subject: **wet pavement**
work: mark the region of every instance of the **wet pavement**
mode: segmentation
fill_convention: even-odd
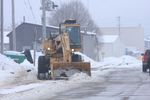
[[[100,81],[92,82],[85,83],[80,85],[79,87],[62,92],[58,93],[57,96],[51,97],[53,98],[49,98],[46,100],[150,100],[150,77],[148,73],[143,73],[142,74],[141,69],[118,69],[118,70],[111,72],[112,73],[105,77],[106,80],[103,82]]]

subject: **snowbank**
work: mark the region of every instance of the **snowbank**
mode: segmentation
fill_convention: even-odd
[[[5,70],[9,71],[7,70],[11,71],[15,71],[19,69],[20,69],[20,68],[19,64],[16,63],[11,59],[5,56],[0,54],[0,70],[4,71]]]
[[[74,81],[80,81],[78,82],[89,80],[91,79],[91,77],[84,73],[77,73],[75,74],[69,78],[69,80]]]
[[[0,94],[7,94],[20,92],[30,90],[36,87],[38,87],[42,85],[42,84],[35,83],[35,84],[22,85],[11,88],[0,89]]]
[[[16,73],[14,72],[21,70],[20,66],[18,66],[20,65],[16,63],[11,59],[5,56],[0,54],[0,86],[4,84],[7,84],[6,80],[7,82],[8,80],[11,81],[15,78],[12,77],[14,77]]]
[[[141,61],[135,58],[130,56],[126,56],[118,57],[119,58],[115,57],[110,57],[103,59],[105,60],[101,62],[97,62],[93,60],[87,56],[79,52],[74,52],[77,54],[81,55],[84,61],[86,62],[90,62],[91,64],[91,68],[99,68],[104,67],[102,68],[106,67],[110,67],[115,68],[116,66],[116,68],[120,67],[124,68],[122,67],[132,67],[130,68],[134,67],[135,68],[134,64],[135,66],[136,64],[138,68],[142,63]]]
[[[28,62],[26,58],[23,63],[20,64],[20,67],[22,67],[22,69],[27,70],[35,70],[36,69],[33,64],[32,65],[29,61]]]
[[[13,82],[18,79],[18,80],[20,79],[21,81],[26,80],[35,80],[36,78],[36,74],[35,69],[33,65],[34,64],[31,64],[26,60],[21,64],[16,63],[13,59],[10,58],[0,54],[0,86],[6,85],[12,82]],[[30,71],[29,73],[26,71]],[[29,79],[24,79],[27,78]],[[18,53],[17,51],[16,53]],[[13,53],[14,55],[14,52]]]
[[[25,55],[20,52],[14,51],[5,51],[4,54],[14,55],[18,55],[21,56],[19,55],[23,56]]]
[[[77,86],[83,82],[88,82],[99,81],[103,81],[105,80],[105,76],[109,76],[107,75],[111,73],[110,72],[119,68],[140,68],[142,62],[133,57],[129,56],[123,56],[118,58],[114,57],[105,58],[103,62],[97,62],[93,60],[85,55],[79,52],[76,52],[76,54],[78,54],[82,56],[82,57],[85,62],[90,62],[91,64],[91,70],[92,76],[91,77],[87,75],[84,73],[77,73],[70,77],[68,81],[62,80],[52,81],[54,80],[48,81],[38,81],[36,78],[36,73],[38,73],[34,70],[38,67],[35,67],[26,60],[21,64],[18,64],[16,63],[12,60],[2,55],[0,55],[0,86],[2,87],[4,83],[5,84],[7,83],[11,80],[17,80],[16,82],[20,82],[24,81],[25,83],[22,84],[28,83],[25,85],[18,85],[14,87],[8,88],[0,88],[0,94],[11,94],[14,100],[19,100],[21,99],[19,98],[26,99],[31,99],[31,97],[35,97],[32,99],[41,99],[37,97],[39,96],[33,96],[33,92],[36,95],[45,95],[45,93],[48,93],[55,96],[58,92],[73,88]],[[25,92],[23,91],[28,91],[28,94],[23,96],[20,94],[16,94],[16,92]],[[37,61],[38,57],[39,56],[43,54],[39,52],[40,53],[36,53],[37,57],[36,58]],[[29,73],[25,71],[29,69],[33,70]],[[12,97],[10,95],[10,97],[9,97],[3,100],[8,100]],[[46,88],[42,88],[45,86],[46,86]],[[31,52],[32,54],[33,56],[33,52]],[[7,77],[7,81],[5,80]],[[17,74],[15,73],[18,72]],[[20,70],[21,68],[21,72]],[[37,81],[37,85],[36,83]]]
[[[86,62],[90,62],[90,63],[93,69],[94,68],[98,66],[96,65],[100,64],[89,57],[84,54],[80,52],[75,52],[75,54],[81,55],[81,56],[85,63]]]
[[[141,61],[133,57],[129,56],[124,56],[117,58],[114,57],[112,58],[113,57],[105,58],[102,66],[104,68],[105,67],[106,68],[110,67],[108,68],[140,68],[140,67],[142,63]]]
[[[141,65],[141,61],[140,61],[133,57],[129,56],[123,56],[118,58],[114,57],[105,58],[104,61],[100,62],[97,62],[87,56],[86,55],[79,52],[75,52],[75,54],[77,54],[81,55],[84,61],[86,62],[90,62],[91,64],[92,72],[95,69],[99,69],[103,68],[101,69],[108,68],[116,68],[120,67],[121,68],[126,67],[131,68],[129,67],[133,68],[132,67],[136,68],[134,67],[139,67]],[[23,71],[31,70],[36,71],[37,69],[37,61],[39,56],[43,54],[40,52],[36,52],[36,64],[35,68],[32,63],[31,65],[26,59],[23,63],[19,64],[16,63],[11,59],[5,56],[0,54],[0,71],[14,72]],[[35,52],[31,51],[32,57],[33,55],[33,53]]]

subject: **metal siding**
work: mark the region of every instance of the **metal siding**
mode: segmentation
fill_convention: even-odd
[[[23,23],[17,27],[16,30],[16,43],[17,51],[22,51],[24,46],[30,46],[33,50],[33,44],[35,33],[35,26],[37,29],[37,39],[41,38],[42,36],[42,26],[40,25],[25,23]],[[58,32],[58,29],[53,28],[49,27],[48,26],[46,30],[48,35],[50,32],[54,32],[54,31]],[[10,50],[14,50],[13,49],[12,46],[13,48],[12,40],[13,42],[12,38],[12,34],[10,33],[9,37],[10,41]]]
[[[96,41],[96,36],[95,35],[83,34],[82,33],[83,41],[82,39],[83,43],[83,53],[86,54],[86,55],[94,60],[98,60],[97,57],[98,59],[97,54],[97,48],[96,44],[97,46]]]

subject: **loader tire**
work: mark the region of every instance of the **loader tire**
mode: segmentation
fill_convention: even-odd
[[[81,62],[81,56],[77,54],[73,54],[72,57],[72,62]]]
[[[49,69],[49,61],[50,63],[49,59],[48,59],[44,56],[40,56],[38,60],[38,77],[37,75],[38,79],[47,79],[47,75],[46,74],[48,73]]]
[[[142,71],[145,72],[147,71],[147,69],[146,65],[143,65],[142,67]]]

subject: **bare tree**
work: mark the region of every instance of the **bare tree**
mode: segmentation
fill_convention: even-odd
[[[59,7],[57,11],[53,13],[53,14],[49,21],[49,24],[52,25],[58,26],[59,24],[60,23],[66,19],[76,19],[79,24],[81,24],[81,29],[84,30],[86,29],[88,31],[95,32],[99,32],[99,29],[92,19],[89,13],[89,12],[82,3],[81,1],[77,0],[75,1],[70,1],[69,3],[65,3],[60,6]]]

